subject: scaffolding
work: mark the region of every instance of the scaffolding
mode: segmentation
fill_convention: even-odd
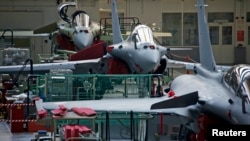
[[[65,74],[61,73],[52,73],[44,75],[40,75],[36,80],[36,91],[39,90],[39,97],[42,92],[45,97],[44,101],[61,101],[84,100],[96,100],[106,98],[126,98],[131,97],[135,98],[136,97],[140,98],[152,96],[152,81],[159,86],[162,84],[161,81],[154,81],[155,80],[151,78],[159,77],[160,80],[160,75],[145,74],[131,75],[132,74],[124,75],[118,75],[96,74],[90,74],[74,75],[69,72]]]

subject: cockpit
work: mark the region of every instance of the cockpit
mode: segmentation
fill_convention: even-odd
[[[245,102],[250,103],[250,65],[236,65],[227,71],[227,72],[224,78],[227,84],[233,89],[235,93],[238,97],[246,99],[245,100]]]
[[[136,27],[129,38],[127,39],[133,41],[133,39],[135,39],[137,43],[145,42],[154,44],[153,34],[151,29],[148,27],[144,25],[140,25]]]
[[[87,15],[87,13],[83,11],[76,11],[72,16],[72,23],[76,25],[77,26],[83,26],[88,27],[91,23],[89,15]]]

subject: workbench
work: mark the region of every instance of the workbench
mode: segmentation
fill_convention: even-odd
[[[79,120],[87,120],[92,122],[92,126],[90,127],[93,131],[94,130],[95,124],[95,122],[96,116],[80,116],[74,112],[72,111],[70,111],[66,113],[67,114],[61,117],[54,117],[52,114],[52,119],[53,127],[52,138],[53,136],[54,140],[55,141],[56,137],[57,128],[58,128],[57,124],[59,120],[78,120],[78,124],[79,124]]]

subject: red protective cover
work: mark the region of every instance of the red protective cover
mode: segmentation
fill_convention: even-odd
[[[64,111],[60,109],[55,109],[50,112],[54,115],[62,115],[60,114]]]
[[[45,118],[47,115],[47,111],[44,109],[42,109],[38,111],[38,115],[39,119]]]
[[[63,49],[68,50],[75,51],[75,46],[71,40],[70,38],[65,35],[61,34],[58,34],[57,39],[57,41],[58,43],[62,50]]]
[[[75,124],[74,129],[72,132],[72,136],[74,137],[78,137],[79,135],[79,129],[77,124],[76,126]]]
[[[92,130],[86,126],[82,125],[78,125],[79,131],[79,133],[83,133],[82,134],[86,133],[90,133]]]
[[[59,116],[57,117],[63,116],[67,114],[67,108],[63,105],[59,105],[59,108],[52,110],[51,109],[51,113],[55,116]]]
[[[71,131],[72,133],[73,127],[71,125],[67,125],[63,127],[64,133],[64,139],[66,140],[71,137],[72,137]]]
[[[63,127],[64,133],[64,139],[66,140],[72,137],[79,137],[79,133],[83,134],[90,133],[91,133],[92,130],[86,126],[84,125],[66,125]],[[76,141],[78,141],[77,139]]]
[[[90,108],[84,107],[80,108],[76,107],[72,107],[71,110],[75,112],[77,114],[81,116],[92,116],[96,115],[96,111]]]
[[[114,58],[109,58],[108,61],[108,72],[106,73],[111,74],[128,74],[129,72],[129,70],[125,63],[118,59]]]
[[[63,105],[59,105],[59,109],[63,110],[67,110],[67,108]]]
[[[90,47],[85,48],[81,50],[76,53],[69,56],[69,61],[73,61],[84,60],[94,59],[102,57],[105,53],[105,42],[103,41],[96,41],[98,42],[94,42]]]

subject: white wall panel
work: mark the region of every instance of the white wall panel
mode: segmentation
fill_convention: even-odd
[[[208,5],[207,10],[207,12],[231,12],[233,11],[234,13],[235,7],[235,1],[238,1],[236,0],[207,0],[204,2]]]
[[[162,13],[171,12],[181,12],[182,10],[182,0],[162,0],[162,5],[161,3],[162,8],[160,9],[162,9]]]

